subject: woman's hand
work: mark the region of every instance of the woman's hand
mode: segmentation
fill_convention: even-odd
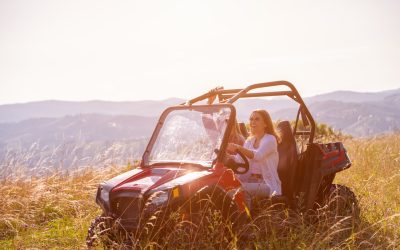
[[[228,143],[228,145],[227,150],[233,152],[234,152],[234,154],[238,153],[239,151],[243,154],[249,159],[253,159],[254,157],[254,152],[251,150],[247,149],[247,148],[237,144],[233,143]]]
[[[232,143],[228,143],[227,151],[228,149],[228,151],[237,153],[237,150],[238,152],[240,146],[238,144]]]
[[[208,97],[207,102],[208,105],[211,105],[214,101],[216,99],[216,95],[212,95],[214,96]]]

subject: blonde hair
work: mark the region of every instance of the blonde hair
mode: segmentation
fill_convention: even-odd
[[[275,129],[275,127],[273,123],[270,114],[265,110],[261,109],[257,109],[253,111],[252,112],[251,114],[257,113],[258,114],[262,117],[263,120],[266,125],[264,132],[272,135],[276,138],[277,143],[279,143],[281,142],[281,138],[279,134]]]

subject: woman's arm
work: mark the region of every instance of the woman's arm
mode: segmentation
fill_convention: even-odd
[[[246,156],[247,158],[252,159],[254,158],[254,153],[253,151],[246,148],[238,144],[230,143],[228,145],[228,150],[235,152],[240,152]]]
[[[259,160],[263,158],[264,156],[276,151],[277,149],[277,144],[276,139],[272,136],[264,136],[262,140],[261,139],[260,144],[258,148],[254,150],[251,150],[245,147],[241,146],[237,144],[229,143],[228,145],[228,149],[229,149],[236,152],[240,152],[246,156],[247,158],[252,159]]]

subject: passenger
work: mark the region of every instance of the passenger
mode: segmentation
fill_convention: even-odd
[[[240,129],[239,125],[235,117],[234,123],[234,127],[232,129],[228,139],[228,143],[232,143],[237,144],[241,146],[245,143],[245,139],[240,130]],[[216,138],[218,133],[213,133],[213,131],[219,131],[218,127],[219,127],[217,123],[210,117],[205,116],[204,114],[202,117],[203,124],[207,129],[208,127],[207,132],[211,138],[215,139]],[[211,105],[214,101],[216,97],[217,96],[213,96],[208,98],[207,103],[209,105]],[[237,153],[228,149],[227,148],[226,153],[229,155],[234,155]]]
[[[280,142],[280,138],[275,130],[270,116],[267,111],[258,109],[252,112],[250,118],[250,137],[245,142],[243,146],[233,143],[228,144],[228,151],[240,152],[249,159],[249,170],[246,174],[238,175],[238,179],[242,182],[243,189],[252,197],[259,197],[263,198],[276,195],[281,195],[281,182],[279,178],[277,170],[278,166],[279,158],[277,147],[277,143]],[[238,154],[235,158],[239,159]]]
[[[245,139],[241,132],[238,124],[236,119],[235,118],[235,123],[233,129],[232,127],[231,133],[228,139],[228,143],[231,143],[243,146],[245,142]],[[233,151],[229,150],[229,146],[226,151],[227,153],[231,155],[235,155],[237,151]]]

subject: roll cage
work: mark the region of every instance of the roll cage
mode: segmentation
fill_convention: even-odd
[[[222,87],[213,89],[204,94],[180,104],[183,105],[193,105],[216,95],[219,103],[227,103],[232,104],[239,99],[246,98],[262,97],[285,96],[290,98],[299,104],[293,131],[294,136],[304,136],[308,137],[308,142],[309,144],[313,143],[315,132],[315,122],[310,112],[294,85],[287,81],[272,81],[274,82],[269,82],[253,84],[243,89],[223,89]],[[277,91],[259,91],[264,88],[272,88],[275,87],[285,87],[289,90]],[[257,89],[257,93],[253,91]]]

